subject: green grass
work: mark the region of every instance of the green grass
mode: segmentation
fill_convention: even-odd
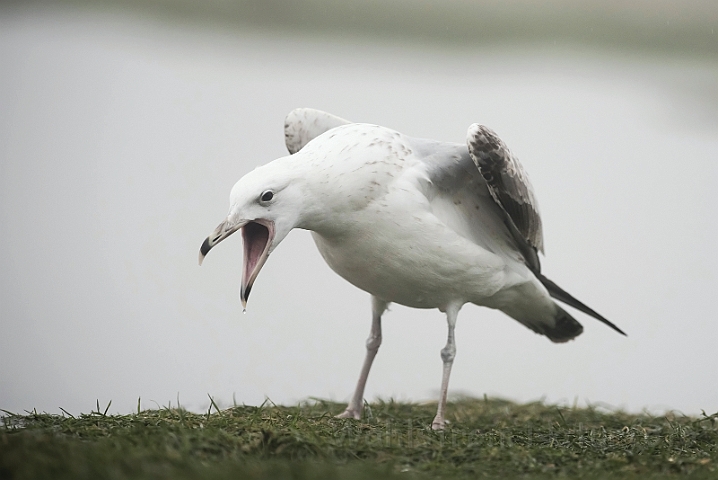
[[[598,478],[718,478],[718,414],[694,418],[671,414],[659,417],[600,411],[595,408],[568,408],[535,403],[521,405],[499,400],[465,399],[449,404],[449,427],[441,434],[429,429],[435,406],[388,402],[370,404],[361,422],[333,418],[344,406],[323,401],[291,407],[273,406],[252,407],[244,406],[198,414],[175,408],[148,410],[128,415],[108,415],[98,406],[97,411],[76,417],[32,412],[22,415],[6,413],[0,433],[0,478],[173,478],[247,478],[264,479],[343,478],[347,479],[516,477],[527,478],[583,477]]]

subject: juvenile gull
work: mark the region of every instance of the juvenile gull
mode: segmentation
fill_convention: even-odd
[[[199,264],[211,248],[241,228],[245,258],[239,298],[245,307],[256,277],[270,254],[293,228],[309,229],[320,252],[333,271],[372,296],[372,322],[366,356],[354,394],[341,417],[360,419],[363,407],[363,394],[371,365],[381,343],[381,316],[391,302],[417,308],[437,308],[447,316],[448,340],[441,352],[443,370],[438,409],[431,428],[443,430],[449,377],[456,352],[454,331],[459,311],[466,302],[500,310],[532,330],[560,344],[581,334],[583,327],[553,300],[559,300],[597,319],[624,335],[620,329],[541,274],[538,252],[543,252],[542,226],[534,191],[519,161],[491,129],[475,123],[468,128],[466,145],[413,138],[377,125],[351,123],[333,115],[313,109],[295,109],[285,120],[285,141],[290,154],[260,167],[241,178],[231,190],[229,215],[200,246]]]

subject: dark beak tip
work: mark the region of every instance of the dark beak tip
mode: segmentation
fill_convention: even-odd
[[[200,248],[200,252],[201,256],[206,256],[209,251],[211,250],[212,246],[209,241],[209,237],[207,237],[202,244]]]
[[[245,311],[246,311],[246,307],[249,295],[251,291],[252,287],[251,285],[243,289],[241,287],[240,290],[240,300]]]

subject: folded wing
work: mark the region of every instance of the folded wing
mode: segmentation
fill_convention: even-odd
[[[486,182],[493,200],[502,208],[507,218],[506,222],[530,268],[552,297],[573,307],[597,319],[625,336],[623,331],[604,317],[571,295],[541,273],[537,251],[543,252],[543,241],[542,224],[535,195],[526,173],[518,160],[510,151],[503,141],[489,128],[478,124],[474,124],[469,127],[467,134],[467,145],[471,157]]]
[[[517,158],[510,151],[504,142],[489,128],[478,124],[474,124],[469,127],[467,134],[467,144],[470,155],[487,184],[491,196],[506,214],[520,241],[525,242],[534,249],[543,252],[543,236],[541,219],[539,214],[538,203],[527,175]]]

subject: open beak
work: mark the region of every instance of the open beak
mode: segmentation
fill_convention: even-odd
[[[216,245],[236,231],[242,228],[242,233],[244,252],[244,260],[242,280],[240,291],[240,297],[243,307],[245,307],[254,282],[267,259],[269,254],[269,250],[275,235],[274,222],[262,219],[249,221],[244,220],[232,225],[226,221],[220,224],[204,241],[201,246],[199,256],[200,266],[208,252]]]
[[[206,255],[212,248],[235,232],[246,224],[248,221],[241,221],[236,224],[231,224],[226,220],[218,225],[216,229],[205,239],[200,248],[199,259],[199,265],[201,266]]]

